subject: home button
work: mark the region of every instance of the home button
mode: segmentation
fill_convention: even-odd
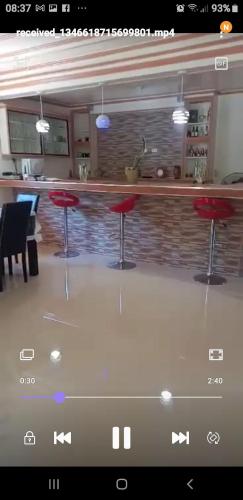
[[[118,478],[120,479],[117,479],[116,484],[116,488],[119,490],[127,490],[128,486],[128,482],[127,479],[122,478]]]

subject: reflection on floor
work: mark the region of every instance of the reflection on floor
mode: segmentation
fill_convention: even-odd
[[[0,296],[0,311],[1,325],[0,348],[2,353],[1,374],[0,438],[1,445],[0,465],[241,465],[243,456],[242,435],[243,405],[242,401],[243,295],[243,280],[230,278],[225,286],[207,288],[204,284],[193,282],[193,272],[173,270],[157,265],[138,264],[136,269],[122,272],[106,268],[108,259],[99,256],[82,256],[67,261],[54,257],[48,248],[40,257],[40,277],[31,278],[28,284],[23,283],[21,273],[6,279],[6,291]],[[119,451],[112,449],[112,430],[114,426],[131,428],[131,450],[125,450],[121,439]],[[173,396],[224,396],[217,399],[173,399],[164,403],[160,398],[162,390],[169,390]],[[53,432],[72,432],[72,444],[53,444]],[[57,404],[50,396],[58,392],[71,396],[99,396],[99,398],[65,399],[64,404]],[[190,445],[171,442],[172,432],[181,433],[190,432]],[[209,348],[224,349],[224,361],[209,361]],[[20,361],[19,352],[23,349],[35,349],[35,358],[31,361]],[[36,446],[24,446],[24,435],[30,429],[36,437]],[[207,434],[217,431],[221,438],[218,445],[207,443]],[[223,378],[223,384],[207,384],[209,379]],[[52,351],[60,351],[59,360],[50,359]],[[50,397],[43,399],[22,399],[30,395]],[[36,384],[19,383],[33,377]]]

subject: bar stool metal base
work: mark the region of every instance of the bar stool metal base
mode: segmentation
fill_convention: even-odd
[[[53,254],[57,257],[62,258],[69,258],[76,257],[80,255],[80,253],[76,251],[68,250],[67,252],[63,251],[59,251]]]
[[[209,275],[201,273],[203,274],[194,275],[194,280],[201,283],[209,285],[221,285],[227,282],[228,281],[224,278],[220,276],[215,274]]]
[[[110,268],[118,270],[127,270],[132,269],[136,267],[136,264],[125,260],[125,253],[124,249],[125,241],[124,233],[125,217],[125,213],[120,213],[120,260],[117,262],[112,262],[107,265],[108,268]]]
[[[125,261],[121,262],[112,262],[107,265],[107,267],[114,269],[121,270],[125,270],[132,269],[136,267],[136,264],[131,262]]]

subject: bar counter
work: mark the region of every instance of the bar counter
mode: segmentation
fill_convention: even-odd
[[[207,267],[210,221],[199,218],[193,206],[193,199],[202,196],[224,198],[230,199],[235,209],[235,215],[226,221],[226,224],[217,223],[217,236],[215,258],[215,268],[218,273],[223,275],[243,276],[243,184],[225,185],[208,184],[198,185],[182,181],[164,181],[145,179],[133,185],[122,181],[99,179],[82,182],[77,180],[43,181],[26,180],[26,181],[5,179],[0,181],[0,195],[2,203],[14,200],[18,192],[30,192],[40,194],[38,216],[42,229],[43,244],[50,247],[50,252],[63,246],[63,210],[54,206],[49,199],[48,190],[68,190],[80,198],[80,207],[74,211],[69,210],[69,241],[72,248],[82,253],[104,254],[112,260],[116,259],[119,253],[119,214],[109,212],[109,207],[117,203],[129,194],[142,194],[133,210],[127,214],[125,232],[127,259],[138,263],[143,262],[204,271]]]
[[[230,185],[210,184],[200,185],[182,181],[173,181],[141,180],[136,184],[129,184],[124,181],[108,180],[100,179],[83,182],[75,180],[41,181],[28,180],[27,181],[6,179],[0,181],[0,188],[32,189],[41,190],[58,189],[79,192],[104,193],[137,194],[152,196],[181,197],[200,197],[200,196],[236,199],[243,199],[243,183]]]

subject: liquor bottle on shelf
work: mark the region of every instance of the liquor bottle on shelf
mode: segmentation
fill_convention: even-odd
[[[199,129],[199,136],[201,137],[205,135],[204,131],[204,127],[202,126],[200,126]]]
[[[199,133],[198,128],[198,126],[196,126],[195,131],[195,137],[198,137]]]
[[[205,136],[209,135],[208,134],[208,125],[206,125],[205,128]]]
[[[191,137],[191,130],[192,129],[188,128],[187,133],[187,137]]]
[[[193,126],[192,128],[191,137],[195,137],[195,127]]]

